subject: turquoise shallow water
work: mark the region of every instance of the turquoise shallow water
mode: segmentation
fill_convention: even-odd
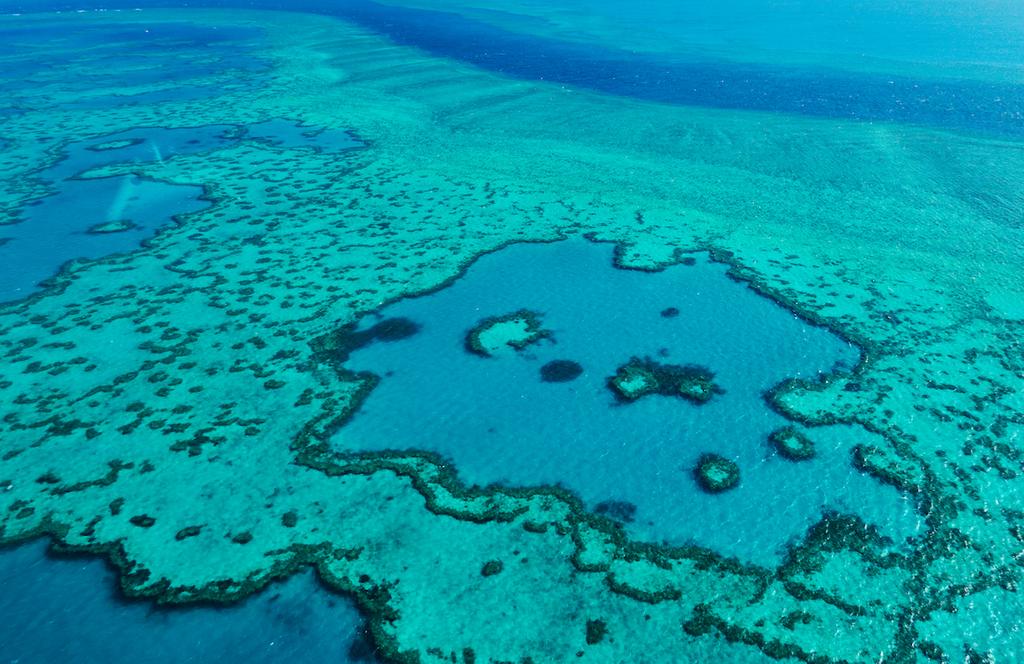
[[[515,486],[562,485],[578,493],[592,509],[607,501],[631,502],[637,510],[625,530],[640,540],[677,544],[693,542],[754,563],[778,563],[785,544],[800,535],[828,509],[858,513],[898,543],[919,529],[910,506],[895,490],[855,471],[850,464],[850,445],[871,440],[870,434],[841,426],[808,431],[820,451],[816,460],[796,463],[776,456],[767,443],[772,430],[792,423],[770,409],[761,395],[784,378],[814,378],[827,371],[852,369],[860,357],[856,348],[821,328],[811,326],[768,299],[726,276],[726,267],[697,254],[695,266],[675,265],[655,274],[612,267],[613,246],[576,239],[559,243],[515,245],[479,259],[455,284],[433,294],[399,301],[378,312],[384,318],[407,318],[421,326],[419,333],[399,341],[374,343],[352,353],[345,369],[372,372],[383,378],[356,414],[334,437],[338,450],[424,449],[450,459],[466,484]],[[674,397],[649,396],[632,403],[618,403],[605,381],[633,356],[654,358],[664,363],[701,365],[711,369],[724,392],[700,407]],[[483,358],[464,349],[465,334],[481,319],[525,309],[539,312],[553,337],[521,352]],[[703,494],[691,474],[699,456],[709,451],[737,461],[742,477],[739,488],[721,495]],[[539,368],[553,359],[569,359],[583,366],[583,375],[569,382],[542,382]],[[363,321],[363,330],[379,321],[375,315]],[[680,310],[676,317],[661,315],[668,307]]]

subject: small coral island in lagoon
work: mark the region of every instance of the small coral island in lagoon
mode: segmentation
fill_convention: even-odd
[[[769,436],[769,440],[774,448],[782,457],[794,461],[813,459],[816,453],[813,441],[804,434],[793,427],[786,427],[775,431]]]
[[[712,493],[720,493],[731,489],[738,485],[740,478],[739,468],[736,463],[719,455],[711,453],[704,453],[700,458],[694,472],[698,483],[705,492]]]
[[[99,235],[122,232],[138,228],[136,224],[129,220],[122,220],[117,220],[102,222],[89,227],[86,231],[87,234],[95,235]]]
[[[545,338],[551,338],[551,332],[542,328],[541,321],[541,314],[524,308],[511,313],[482,320],[467,333],[465,347],[469,352],[485,357],[490,357],[509,348],[520,351]]]
[[[698,405],[706,404],[716,394],[725,392],[713,382],[714,373],[703,367],[692,365],[676,365],[662,364],[648,358],[640,359],[635,357],[619,368],[616,374],[608,379],[609,387],[620,401],[631,402],[651,394],[680,397]]]

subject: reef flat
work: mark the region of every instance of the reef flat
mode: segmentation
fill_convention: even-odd
[[[243,11],[144,12],[2,17],[4,36],[23,35],[0,53],[5,69],[23,65],[46,30],[114,44],[160,25],[174,37],[219,25],[214,47],[180,59],[186,73],[167,83],[142,66],[115,88],[96,75],[99,51],[67,46],[60,74],[89,86],[66,86],[45,68],[14,80],[0,161],[3,222],[19,225],[17,212],[54,191],[40,173],[60,162],[64,145],[140,128],[256,125],[276,118],[359,137],[364,149],[332,151],[253,140],[144,163],[108,163],[77,175],[84,179],[130,176],[202,188],[209,205],[162,227],[142,248],[66,266],[39,293],[0,308],[0,486],[1,537],[10,543],[48,534],[66,547],[111,557],[127,592],[166,602],[233,601],[301,568],[314,566],[323,582],[356,598],[384,655],[397,661],[768,661],[940,661],[973,655],[1012,660],[1022,652],[1019,634],[995,621],[986,607],[1013,607],[1021,574],[1022,460],[1015,444],[1024,428],[1020,209],[1024,154],[1013,141],[949,127],[791,116],[663,104],[510,78],[394,43],[367,29],[333,18]],[[481,256],[515,243],[584,235],[615,244],[617,266],[662,274],[700,249],[730,266],[729,274],[807,322],[822,325],[864,350],[857,365],[784,381],[765,395],[777,415],[809,428],[817,458],[784,466],[800,473],[835,450],[843,470],[897,496],[922,526],[910,541],[892,542],[881,523],[829,510],[789,543],[781,560],[758,564],[726,557],[704,545],[642,545],[568,489],[550,486],[467,488],[466,471],[406,440],[390,440],[391,450],[335,450],[332,437],[358,424],[357,406],[369,408],[389,379],[347,370],[316,350],[318,341],[407,296],[441,292]],[[722,500],[746,489],[746,475]]]

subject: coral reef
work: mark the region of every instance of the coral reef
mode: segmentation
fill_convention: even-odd
[[[723,391],[714,381],[714,374],[706,368],[693,365],[680,366],[660,363],[648,358],[642,359],[635,357],[618,369],[616,375],[608,378],[608,385],[620,401],[630,402],[651,394],[680,397],[698,405],[706,403]]]
[[[709,493],[721,493],[737,486],[740,481],[740,473],[738,465],[734,462],[719,455],[711,453],[706,453],[701,455],[694,470],[694,475],[702,489]]]
[[[624,501],[607,500],[609,501],[603,501],[594,506],[594,510],[597,514],[604,515],[611,519],[624,523],[628,523],[634,520],[637,508],[634,504]]]
[[[816,453],[814,443],[809,437],[794,427],[785,427],[770,433],[769,441],[780,456],[793,461],[807,460],[815,457]]]
[[[103,234],[123,232],[137,228],[136,224],[128,220],[115,220],[97,224],[90,227],[86,232],[90,234]]]
[[[369,618],[369,635],[383,656],[396,661],[572,661],[585,647],[584,619],[604,621],[608,633],[593,651],[609,661],[705,661],[709,648],[726,661],[757,649],[769,656],[815,661],[944,661],[969,656],[1015,660],[1014,642],[971,641],[987,629],[983,600],[998,607],[1018,596],[1024,517],[1019,488],[1022,461],[1013,444],[1024,430],[1019,269],[1021,152],[985,135],[890,123],[756,115],[645,103],[497,76],[410,49],[343,21],[294,13],[148,11],[2,19],[14,27],[55,25],[61,34],[89,39],[94,25],[123,29],[194,20],[263,45],[265,63],[212,42],[174,87],[132,80],[128,71],[106,90],[62,90],[59,78],[91,75],[90,49],[70,40],[59,65],[18,78],[38,86],[12,98],[0,163],[0,224],[13,228],[25,206],[54,192],[42,174],[73,140],[101,140],[114,128],[252,123],[298,114],[311,125],[349,129],[366,138],[367,149],[341,154],[247,140],[144,164],[108,164],[80,178],[141,174],[159,181],[202,184],[211,206],[180,218],[133,252],[67,265],[37,293],[0,309],[0,487],[0,537],[5,543],[46,536],[63,548],[110,558],[128,595],[164,602],[234,601],[311,565],[325,584],[354,597]],[[390,300],[439,288],[477,256],[516,241],[544,241],[579,233],[616,244],[619,266],[655,271],[701,249],[730,266],[731,275],[811,323],[829,327],[864,350],[861,362],[819,378],[788,381],[766,395],[771,408],[804,426],[841,425],[875,437],[852,458],[857,467],[902,491],[925,525],[911,542],[888,543],[864,523],[827,514],[788,550],[787,563],[767,570],[697,548],[632,543],[611,519],[590,513],[565,489],[465,488],[446,459],[416,454],[337,455],[325,441],[372,387],[371,377],[338,372],[339,361],[359,344],[388,339],[349,325]],[[28,39],[4,60],[19,68],[38,53]],[[505,560],[502,573],[481,579],[484,560]],[[510,613],[510,599],[529,596],[531,606]],[[621,166],[625,148],[635,155],[629,170]]]
[[[542,340],[551,338],[551,332],[542,328],[541,314],[524,309],[503,315],[485,318],[477,323],[466,335],[465,346],[468,351],[483,357],[489,357],[508,348],[519,351]]]
[[[588,645],[594,645],[599,643],[604,639],[607,634],[607,624],[602,620],[594,619],[592,620],[588,620],[586,626],[586,641]]]
[[[393,318],[379,321],[365,330],[359,330],[357,324],[351,323],[343,326],[326,335],[319,336],[311,342],[311,347],[319,360],[333,362],[339,366],[345,362],[353,351],[378,341],[385,342],[399,341],[417,333],[419,326],[411,320],[400,318]]]
[[[113,151],[135,146],[144,142],[144,139],[138,138],[131,138],[129,139],[119,139],[106,141],[86,146],[86,149],[97,152]]]

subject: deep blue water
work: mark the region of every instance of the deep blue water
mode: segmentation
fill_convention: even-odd
[[[65,26],[54,24],[20,27],[16,21],[6,21],[0,32],[0,91],[21,106],[44,108],[54,103],[54,92],[65,93],[61,105],[67,108],[93,109],[205,98],[223,93],[223,87],[197,83],[196,78],[229,73],[238,79],[266,71],[268,66],[251,46],[262,32],[256,29],[197,25],[188,23],[132,26],[92,22],[69,32]],[[123,87],[157,85],[159,89],[131,94],[91,96],[89,91],[112,85]],[[71,62],[90,65],[74,77],[62,77],[59,72]],[[66,92],[79,92],[81,97],[70,99]]]
[[[802,535],[827,507],[862,515],[898,543],[915,532],[919,522],[898,492],[851,468],[850,446],[868,439],[866,433],[846,426],[811,429],[819,454],[815,460],[797,463],[777,457],[768,446],[769,432],[791,423],[768,407],[762,393],[787,377],[813,377],[836,368],[852,368],[860,358],[857,349],[820,327],[811,326],[777,304],[726,276],[726,266],[700,258],[695,266],[676,265],[655,274],[612,268],[612,246],[574,240],[550,244],[515,245],[479,259],[454,285],[426,296],[402,300],[379,311],[381,317],[405,317],[423,326],[417,334],[400,341],[374,343],[352,353],[344,367],[383,376],[362,407],[334,438],[340,450],[425,449],[451,459],[464,483],[521,486],[561,484],[578,493],[592,509],[604,501],[625,501],[636,505],[635,520],[625,526],[632,536],[649,541],[694,542],[755,563],[777,563],[785,543]],[[633,356],[648,356],[666,363],[703,365],[715,372],[723,393],[701,407],[674,397],[650,396],[628,404],[617,403],[605,380]],[[522,353],[484,359],[464,350],[465,333],[483,318],[503,315],[524,308],[540,312],[556,343],[543,342]],[[737,461],[742,473],[741,485],[728,493],[710,496],[699,489],[691,474],[698,456],[712,451]],[[570,383],[541,382],[540,366],[557,358],[581,363],[585,373]],[[661,311],[678,307],[680,315],[666,319]],[[375,315],[362,321],[363,330],[379,321]]]
[[[103,561],[92,557],[52,557],[45,554],[46,542],[39,541],[13,548],[0,549],[0,627],[1,661],[22,663],[71,662],[78,664],[153,664],[215,662],[279,663],[283,662],[356,664],[376,661],[363,638],[361,616],[350,601],[321,587],[312,572],[300,573],[230,607],[158,607],[149,601],[125,600],[117,588],[116,575]]]
[[[388,5],[362,0],[206,0],[189,6],[250,7],[310,11],[340,16],[388,36],[394,41],[518,78],[549,81],[607,93],[660,102],[715,108],[779,112],[817,117],[869,121],[891,121],[987,133],[1017,138],[1024,137],[1024,87],[1018,83],[1001,83],[959,78],[959,71],[950,69],[950,79],[844,71],[824,66],[811,67],[736,62],[706,57],[661,55],[631,51],[604,44],[568,41],[507,30],[459,14]],[[20,3],[18,7],[160,6],[168,3],[157,0],[96,2],[89,0],[72,3],[60,2]],[[857,3],[837,3],[833,9],[838,17],[857,17]],[[946,20],[948,29],[957,27],[955,16],[927,15],[919,21]],[[762,10],[771,3],[733,3],[738,17],[751,5]],[[970,63],[971,48],[958,57]],[[843,40],[840,27],[835,40]],[[911,34],[915,23],[906,22]],[[1010,20],[1020,20],[1015,12]]]
[[[654,101],[704,107],[779,112],[840,119],[893,121],[983,131],[1024,138],[1024,86],[961,80],[929,80],[900,76],[844,72],[838,69],[787,67],[706,59],[679,61],[666,56],[657,57],[598,45],[563,41],[512,32],[451,13],[385,6],[376,3],[351,0],[339,3],[335,12],[405,44],[519,78],[557,82],[607,93]]]

